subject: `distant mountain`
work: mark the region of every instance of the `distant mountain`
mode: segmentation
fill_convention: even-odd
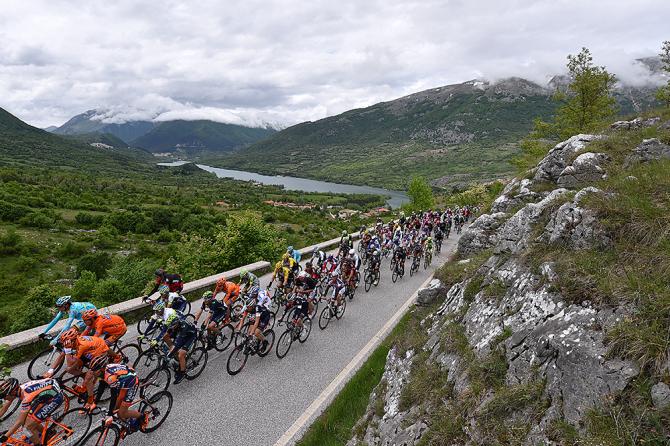
[[[556,88],[563,88],[570,82],[566,76],[555,76],[546,87],[521,78],[509,78],[492,83],[477,80],[431,89],[316,121],[302,123],[288,128],[234,155],[205,160],[210,164],[265,173],[325,179],[338,182],[373,185],[404,189],[412,174],[423,174],[437,185],[461,186],[475,180],[493,179],[510,173],[509,159],[518,151],[517,142],[532,129],[534,118],[548,119],[555,113],[556,104],[551,97]],[[615,93],[623,115],[643,110],[654,103],[653,88],[622,87]]]
[[[51,125],[53,126],[49,126],[43,129],[44,130],[48,132],[52,132],[56,130],[57,129],[59,129],[57,128],[59,127]]]
[[[66,135],[61,135],[65,138],[70,139],[89,144],[102,144],[118,148],[127,148],[130,146],[121,139],[114,135],[110,133],[101,133],[95,132],[93,133],[80,134]]]
[[[90,110],[75,116],[54,131],[54,133],[64,135],[76,135],[96,133],[107,133],[115,136],[127,143],[128,143],[150,131],[156,125],[150,121],[131,121],[123,123],[106,123],[101,119],[94,119],[101,116],[99,110]]]
[[[132,145],[143,148],[152,152],[178,152],[186,155],[204,152],[229,152],[242,148],[266,138],[274,134],[276,130],[268,128],[254,128],[205,120],[188,121],[178,120],[159,123],[150,131],[131,142]]]
[[[154,160],[149,153],[136,149],[112,147],[106,148],[94,147],[87,143],[53,134],[41,129],[36,128],[22,121],[0,107],[0,165],[25,166],[42,166],[70,168],[97,172],[108,171],[120,172],[130,170],[146,170],[147,162]]]

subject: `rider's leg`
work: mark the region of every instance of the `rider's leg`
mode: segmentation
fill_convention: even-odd
[[[182,348],[180,350],[179,348],[177,355],[178,355],[179,365],[180,370],[183,374],[186,370],[186,356],[187,352],[186,349]]]
[[[25,426],[31,434],[30,437],[31,440],[34,445],[42,445],[41,439],[43,427],[40,421],[29,415],[25,422]]]

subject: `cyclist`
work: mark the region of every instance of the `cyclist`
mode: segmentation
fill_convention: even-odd
[[[79,328],[81,332],[85,327],[82,317],[84,312],[91,309],[95,310],[96,308],[91,302],[71,302],[71,296],[67,295],[68,296],[62,296],[57,299],[55,305],[58,310],[57,314],[40,335],[40,338],[44,338],[47,334],[66,313],[68,318],[64,326],[51,342],[52,346],[56,344],[61,334],[68,330],[73,324]]]
[[[324,273],[329,274],[333,272],[337,269],[338,265],[337,259],[336,259],[332,254],[328,256],[326,260],[321,267],[321,272]]]
[[[314,309],[314,298],[312,295],[318,283],[307,271],[301,271],[296,278],[293,291],[298,299],[303,299],[308,304],[302,306],[302,312],[303,318],[311,314]]]
[[[55,335],[49,344],[53,346],[57,344],[62,335],[73,326],[80,331],[84,330],[86,326],[82,320],[82,316],[85,311],[97,309],[92,303],[86,302],[71,302],[71,296],[60,296],[56,301],[55,306],[59,310],[54,318],[39,336],[42,339],[46,337],[49,330],[51,330],[62,317],[64,314],[68,314],[68,318],[64,326],[56,336]],[[53,373],[63,362],[66,356],[62,351],[54,360],[50,368],[45,377],[51,377]]]
[[[347,285],[353,287],[354,280],[357,269],[356,270],[356,265],[354,260],[354,256],[358,257],[357,256],[354,250],[351,249],[348,256],[343,259],[338,268],[339,271],[335,271],[341,273],[343,279]]]
[[[215,294],[211,291],[206,291],[203,295],[203,301],[202,306],[195,318],[196,325],[201,315],[204,311],[208,311],[210,314],[203,322],[202,326],[207,327],[208,337],[207,339],[208,343],[207,347],[210,351],[214,347],[216,335],[218,334],[218,324],[225,318],[229,317],[229,309],[227,305],[220,301],[215,299]]]
[[[174,309],[180,312],[185,312],[188,302],[185,297],[177,292],[169,292],[167,297],[167,301],[166,306]]]
[[[81,374],[84,367],[90,368],[85,373],[83,386],[75,386],[75,390],[80,393],[86,392],[87,400],[84,408],[91,409],[95,408],[94,397],[94,386],[96,379],[95,375],[89,366],[92,359],[101,356],[106,356],[113,357],[115,361],[120,361],[120,355],[112,353],[107,344],[103,339],[97,337],[81,336],[75,328],[71,328],[61,336],[61,341],[65,349],[67,361],[67,367],[65,372],[77,376]]]
[[[360,257],[356,252],[354,249],[350,249],[348,254],[348,258],[353,264],[356,270],[359,270],[362,262],[361,261]]]
[[[240,272],[240,280],[239,284],[242,288],[242,293],[246,294],[252,286],[260,286],[260,282],[257,276],[247,270],[246,268],[242,268]]]
[[[227,309],[227,311],[225,315],[226,319],[230,319],[230,311],[234,302],[239,298],[240,292],[240,286],[234,282],[226,280],[224,276],[217,281],[215,289],[213,293],[213,297],[216,298],[219,293],[223,293],[221,300],[223,304]]]
[[[64,403],[65,397],[56,380],[51,378],[29,381],[21,385],[15,378],[10,378],[0,383],[0,399],[7,402],[0,410],[0,416],[4,415],[11,402],[20,397],[21,405],[19,414],[15,422],[9,430],[0,435],[0,444],[3,444],[22,427],[25,426],[31,434],[30,439],[33,445],[42,445],[41,437],[43,428],[42,423]]]
[[[332,272],[330,276],[330,280],[328,286],[333,288],[333,294],[336,299],[336,303],[338,307],[341,305],[342,298],[346,291],[346,287],[345,283],[337,272]]]
[[[313,265],[314,266],[319,269],[320,269],[326,260],[327,257],[325,252],[321,250],[320,251],[316,246],[312,252],[312,254],[311,259],[309,264]]]
[[[180,314],[176,311],[168,314],[164,321],[164,328],[161,332],[163,339],[170,349],[169,356],[177,355],[179,365],[179,369],[175,374],[174,384],[178,384],[184,379],[186,372],[186,355],[188,351],[197,337],[197,330],[195,325],[182,318]]]
[[[99,385],[96,400],[100,400],[107,385],[111,390],[111,397],[105,422],[110,424],[113,420],[112,415],[116,409],[118,417],[122,420],[127,420],[130,427],[130,432],[135,432],[138,428],[147,426],[149,421],[149,413],[142,414],[138,411],[129,409],[135,403],[134,399],[139,389],[139,379],[134,369],[124,364],[110,363],[106,356],[101,356],[91,360],[91,368],[94,372],[97,378],[101,378],[105,385]]]
[[[127,328],[125,321],[121,316],[108,314],[99,314],[97,310],[91,309],[83,313],[82,318],[87,327],[82,334],[82,336],[90,335],[104,339],[108,345],[112,345],[126,334]]]
[[[160,268],[155,271],[155,283],[153,288],[149,295],[153,294],[158,290],[161,285],[166,285],[171,292],[175,292],[180,293],[183,289],[183,282],[181,276],[178,274],[169,274],[162,268]]]
[[[276,263],[272,278],[270,282],[269,287],[271,287],[276,277],[280,282],[282,282],[282,287],[286,288],[292,283],[293,279],[294,264],[294,260],[285,254],[281,261]]]
[[[249,334],[255,336],[261,344],[260,349],[262,351],[266,350],[268,343],[262,332],[263,330],[268,324],[271,318],[271,298],[266,290],[252,289],[251,297],[254,297],[255,318],[254,323],[249,330]]]
[[[293,246],[288,246],[287,250],[287,254],[292,257],[295,262],[299,264],[301,260],[301,253],[297,250],[294,249]]]
[[[424,244],[424,252],[427,256],[429,252],[431,254],[433,254],[434,246],[433,238],[429,235],[424,241],[423,246]]]

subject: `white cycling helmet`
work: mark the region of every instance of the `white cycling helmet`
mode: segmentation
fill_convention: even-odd
[[[352,256],[355,254],[355,250],[354,249],[350,249],[349,251],[349,255]]]

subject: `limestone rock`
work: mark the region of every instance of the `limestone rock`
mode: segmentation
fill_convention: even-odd
[[[644,128],[653,126],[660,122],[660,117],[654,117],[645,119],[640,117],[634,119],[629,121],[618,121],[614,123],[609,126],[613,129],[622,130],[631,130]]]
[[[560,187],[575,188],[581,185],[586,184],[593,183],[606,177],[606,174],[603,165],[609,161],[610,157],[603,153],[598,153],[586,152],[578,156],[571,165],[567,166],[560,174],[557,183]]]
[[[446,288],[439,279],[434,279],[430,282],[428,287],[420,289],[417,295],[417,305],[427,306],[438,300],[438,299],[446,294]]]
[[[651,395],[652,401],[655,407],[660,410],[663,410],[670,407],[670,388],[666,383],[660,382],[651,387]]]
[[[567,189],[561,188],[553,191],[546,197],[537,203],[531,203],[522,208],[513,216],[509,219],[499,231],[499,240],[495,247],[495,253],[507,252],[515,254],[520,252],[528,247],[531,240],[532,230],[532,225],[538,221],[547,207],[556,199],[567,193]]]
[[[499,228],[507,217],[505,213],[500,212],[492,214],[484,214],[477,218],[463,233],[458,243],[458,253],[469,255],[480,252],[489,248],[496,244],[498,239],[497,233]]]
[[[567,166],[568,159],[574,154],[584,149],[589,143],[603,137],[596,135],[580,134],[558,144],[550,150],[548,154],[539,164],[534,176],[534,180],[543,181],[556,181],[561,173]]]
[[[670,159],[670,146],[661,142],[661,141],[656,138],[651,139],[646,139],[637,147],[633,151],[626,159],[624,163],[624,167],[628,167],[636,162],[647,162],[662,159]]]

